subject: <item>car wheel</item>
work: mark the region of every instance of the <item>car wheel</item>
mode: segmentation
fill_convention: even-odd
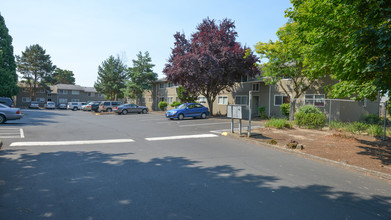
[[[147,112],[146,108],[145,110],[144,108],[142,111],[143,114],[146,114]]]
[[[105,111],[108,112],[112,112],[112,110],[113,109],[109,108]]]
[[[0,124],[6,123],[5,122],[6,120],[5,116],[1,115],[0,116]]]
[[[74,106],[73,111],[75,111],[79,108],[75,107]]]
[[[206,113],[202,113],[201,116],[202,119],[206,119],[207,117]]]
[[[123,115],[126,115],[128,112],[125,108],[122,112]]]
[[[183,114],[179,114],[178,116],[178,120],[183,120],[184,119],[184,115]]]
[[[169,118],[170,120],[174,120],[174,118]]]

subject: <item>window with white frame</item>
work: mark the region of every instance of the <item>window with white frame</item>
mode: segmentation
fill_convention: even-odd
[[[58,94],[68,94],[68,90],[64,90],[60,89],[58,90]]]
[[[252,86],[252,91],[257,92],[259,92],[259,83],[253,83]]]
[[[170,82],[169,82],[167,87],[174,87],[174,83]]]
[[[248,80],[248,76],[247,75],[245,76],[241,76],[241,82],[247,82]]]
[[[145,97],[141,97],[143,98],[141,100],[142,104],[145,103],[145,99],[146,101]]]
[[[235,97],[235,104],[246,105],[247,105],[247,99],[248,99],[246,95],[239,95]]]
[[[285,103],[290,103],[289,97],[285,95],[275,95],[274,98],[274,106],[280,106]]]
[[[81,100],[77,99],[72,99],[71,102],[79,102]]]
[[[159,88],[163,89],[164,87],[165,89],[165,83],[160,83],[159,86]]]
[[[206,97],[202,96],[199,96],[198,98],[198,102],[201,103],[206,103],[207,101]]]
[[[228,103],[228,97],[226,96],[219,96],[218,99],[218,104],[221,105],[227,105]]]
[[[68,100],[65,98],[60,98],[59,101],[59,103],[67,103]]]
[[[80,91],[76,90],[72,90],[72,95],[79,95],[80,93]]]
[[[45,98],[36,98],[36,101],[39,102],[45,102]]]
[[[29,97],[22,97],[22,102],[31,102],[31,98]]]
[[[168,97],[167,102],[169,103],[173,103],[173,97]]]
[[[165,101],[165,98],[164,97],[160,97],[158,98],[159,102],[164,101]]]
[[[317,94],[306,94],[305,97],[305,104],[308,105],[313,105],[317,107],[324,107],[325,105],[325,95],[323,94],[315,95]]]
[[[152,103],[153,102],[153,98],[151,97],[149,97],[149,103]]]

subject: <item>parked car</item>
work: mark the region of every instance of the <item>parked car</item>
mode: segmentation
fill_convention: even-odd
[[[91,105],[91,111],[93,111],[98,112],[99,110],[99,106],[101,102],[102,101],[97,101],[99,102],[93,102],[95,103]]]
[[[23,116],[23,114],[21,113],[19,108],[12,108],[6,105],[2,104],[0,104],[0,124],[4,123],[8,120],[17,120],[22,118]]]
[[[96,109],[99,107],[100,101],[91,101],[93,102],[88,102],[86,105],[82,106],[82,110],[85,111],[91,111],[94,104],[97,108]]]
[[[166,113],[166,117],[172,120],[176,118],[180,120],[184,119],[186,117],[191,117],[195,118],[199,117],[205,119],[210,113],[208,108],[198,103],[185,103],[172,110],[168,110]]]
[[[12,108],[13,107],[14,107],[12,99],[8,97],[0,97],[0,104],[3,104]]]
[[[50,102],[50,101],[46,103],[44,107],[47,109],[55,109],[55,103],[54,102]]]
[[[70,109],[74,111],[79,110],[81,109],[82,105],[84,105],[87,103],[83,102],[68,102],[67,107],[67,109]]]
[[[67,109],[67,105],[64,103],[62,103],[58,105],[58,108],[61,109]]]
[[[124,104],[117,107],[114,107],[114,111],[119,114],[123,114],[126,115],[128,113],[141,113],[145,114],[148,113],[148,108],[144,106],[139,106],[135,104],[131,103],[132,104]]]
[[[30,106],[29,104],[29,108],[34,109],[38,109],[39,107],[39,102],[35,101],[31,101]]]
[[[114,108],[119,106],[120,104],[121,106],[121,102],[117,101],[104,101],[99,104],[99,108],[98,111],[100,112],[104,111],[102,112],[112,112]]]

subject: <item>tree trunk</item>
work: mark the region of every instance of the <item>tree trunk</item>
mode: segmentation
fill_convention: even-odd
[[[208,97],[206,97],[207,99],[208,104],[210,113],[210,115],[213,115],[213,104],[214,100],[213,100]]]
[[[293,98],[290,102],[290,109],[289,116],[289,120],[292,121],[294,120],[294,116],[296,103],[296,98]]]

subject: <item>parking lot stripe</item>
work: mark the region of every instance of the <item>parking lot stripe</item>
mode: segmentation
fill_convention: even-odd
[[[94,140],[74,141],[56,141],[36,142],[17,142],[11,143],[10,147],[15,146],[49,146],[68,145],[75,145],[94,144],[102,144],[117,143],[121,143],[134,142],[134,140],[130,139],[112,139],[110,140]]]
[[[178,126],[180,127],[184,127],[199,126],[213,125],[222,124],[229,124],[232,122],[221,122],[217,123],[210,123],[196,124],[181,125]]]
[[[197,135],[185,135],[177,136],[159,137],[145,138],[145,140],[150,141],[170,140],[184,139],[199,138],[203,138],[218,137],[218,135],[212,134],[201,134]]]
[[[26,137],[24,135],[24,133],[23,129],[20,129],[20,137],[22,138]]]

